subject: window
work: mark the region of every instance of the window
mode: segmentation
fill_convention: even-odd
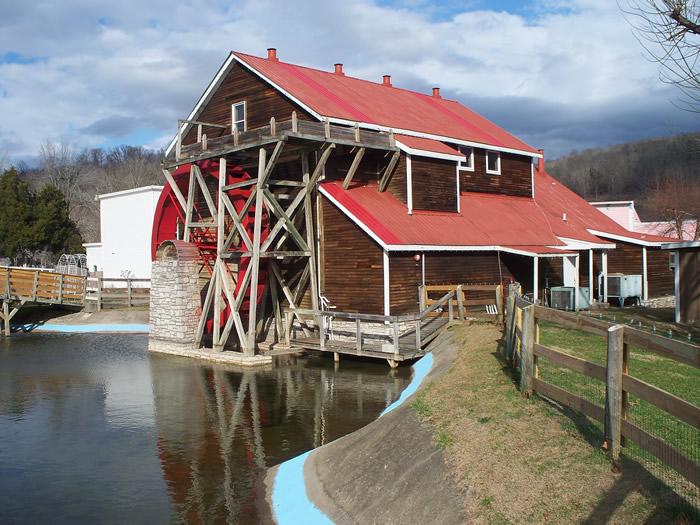
[[[501,172],[500,153],[493,151],[486,151],[486,172],[492,174],[500,174]]]
[[[472,147],[466,146],[459,146],[458,148],[459,152],[463,154],[466,158],[465,162],[460,160],[458,166],[460,170],[474,171],[474,151]]]
[[[237,128],[239,132],[243,132],[247,130],[246,119],[246,105],[245,101],[232,104],[232,129]]]

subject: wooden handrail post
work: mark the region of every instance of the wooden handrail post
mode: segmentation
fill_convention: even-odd
[[[415,323],[416,350],[419,352],[422,346],[421,323],[421,320],[422,319],[418,318]]]
[[[522,311],[521,342],[521,363],[520,368],[521,370],[520,383],[521,394],[525,397],[529,397],[533,392],[534,364],[534,347],[535,331],[534,306],[531,305],[526,307]]]
[[[453,319],[453,298],[451,294],[448,300],[448,322],[452,323]]]
[[[419,285],[419,307],[421,312],[426,309],[427,299],[427,294],[425,286],[425,285],[420,284],[422,285]]]
[[[63,296],[63,290],[64,276],[63,274],[59,274],[58,293],[58,302],[62,304]]]
[[[459,284],[456,291],[457,295],[458,316],[461,321],[465,319],[466,315],[464,308],[464,303],[463,288],[461,284]]]
[[[362,350],[362,335],[361,322],[359,318],[355,320],[356,322],[356,349],[359,354]]]
[[[5,336],[10,336],[10,326],[9,305],[9,299],[2,302],[2,313],[4,324],[4,332]],[[8,274],[9,276],[9,269]]]
[[[319,325],[319,339],[321,351],[325,349],[325,345],[326,331],[324,316],[322,315],[318,317]]]
[[[393,324],[393,339],[394,353],[397,358],[398,358],[400,353],[399,348],[399,327],[398,322],[394,321]]]
[[[537,312],[533,306],[534,328],[534,343],[539,344],[540,342],[540,321],[537,316]],[[534,355],[533,364],[533,377],[537,379],[539,376],[538,355]]]
[[[623,348],[624,344],[624,326],[616,325],[608,329],[606,392],[606,405],[605,409],[606,419],[606,439],[608,451],[611,460],[617,464],[620,455],[621,443],[622,401]]]
[[[38,272],[34,272],[33,284],[32,295],[34,301],[38,300],[37,299],[38,282],[39,276],[39,272],[37,271]]]
[[[284,315],[285,319],[284,336],[286,346],[289,347],[291,346],[291,340],[290,342],[291,337],[292,321],[293,317],[289,314],[291,314],[290,310],[286,310]]]
[[[131,308],[132,306],[132,282],[130,278],[127,278],[127,293],[128,307]]]
[[[296,111],[293,111],[291,116],[292,128],[292,132],[297,133],[298,131],[298,119]]]
[[[179,161],[181,157],[182,139],[182,131],[181,133],[182,125],[182,121],[178,119],[178,124],[177,137],[175,155],[176,161]]]

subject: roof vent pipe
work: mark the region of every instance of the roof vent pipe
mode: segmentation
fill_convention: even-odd
[[[539,149],[538,151],[541,155],[542,156],[538,158],[537,164],[537,168],[538,172],[543,173],[544,173],[544,163],[545,165],[544,156],[544,149]]]
[[[338,63],[334,64],[334,69],[335,67],[334,73],[340,75],[344,75],[343,68],[343,64],[341,63]]]
[[[391,76],[389,75],[383,75],[383,85],[392,87],[391,80]]]
[[[440,92],[440,88],[438,87],[433,87],[432,90],[432,96],[436,98],[441,98]]]
[[[563,212],[562,216],[562,220],[565,221],[567,221],[567,216],[566,212]]]
[[[267,55],[268,60],[277,61],[278,61],[277,52],[276,48],[269,48],[267,49],[268,57]]]

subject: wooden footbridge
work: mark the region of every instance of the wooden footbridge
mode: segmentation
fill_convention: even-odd
[[[41,269],[0,267],[0,299],[2,303],[2,311],[1,316],[4,326],[4,335],[10,335],[10,321],[24,305],[28,303],[77,306],[81,308],[85,304],[86,284],[86,278],[81,276],[67,275]]]

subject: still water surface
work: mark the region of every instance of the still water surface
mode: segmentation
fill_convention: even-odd
[[[285,358],[265,370],[249,371],[174,357],[147,353],[146,335],[25,335],[0,340],[0,523],[169,523],[173,522],[234,523],[259,523],[267,520],[260,501],[259,488],[265,469],[368,424],[397,397],[410,380],[410,368],[392,370],[382,364],[345,360],[337,370],[327,357]]]

